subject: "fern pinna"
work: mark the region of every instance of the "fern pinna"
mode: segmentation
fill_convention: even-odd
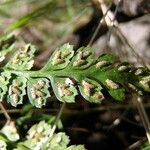
[[[22,48],[16,51],[9,61],[6,63],[2,63],[1,68],[0,83],[0,101],[6,99],[12,106],[16,106],[23,103],[23,97],[27,94],[31,104],[39,108],[46,104],[47,98],[51,96],[49,92],[49,88],[52,88],[58,100],[62,102],[70,103],[75,102],[75,98],[79,91],[84,98],[88,101],[94,103],[100,103],[105,97],[104,93],[108,93],[113,99],[120,101],[124,99],[127,92],[131,89],[142,95],[143,90],[145,92],[150,92],[150,72],[148,69],[140,67],[141,68],[136,68],[128,63],[119,63],[115,57],[110,54],[104,54],[96,58],[94,55],[94,50],[90,47],[81,47],[75,52],[72,45],[66,44],[58,48],[54,51],[46,64],[42,69],[38,70],[31,70],[34,63],[33,59],[36,49],[32,44],[27,44]],[[15,38],[12,36],[7,36],[9,37],[2,38],[0,42],[0,62],[4,61],[7,54],[14,49],[14,42]]]

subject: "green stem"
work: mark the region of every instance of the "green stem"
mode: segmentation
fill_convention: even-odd
[[[44,71],[46,70],[41,70],[33,71],[35,70],[30,71],[26,71],[12,70],[5,69],[5,73],[6,72],[17,75],[18,76],[22,76],[28,78],[36,78],[45,77],[50,78],[52,76],[68,77],[69,77],[79,80],[79,78],[81,78],[83,76],[87,76],[89,74],[88,69],[84,70],[85,71],[81,70],[76,70],[69,68],[64,68],[66,69],[58,70],[52,70]]]
[[[68,77],[72,78],[78,81],[80,81],[85,78],[89,78],[87,77],[94,79],[103,83],[107,78],[111,78],[117,81],[118,82],[122,83],[126,83],[128,80],[128,79],[127,75],[121,73],[116,69],[111,66],[107,67],[107,70],[104,70],[98,69],[93,65],[89,67],[84,69],[74,69],[71,67],[67,67],[63,69],[57,70],[41,70],[33,71],[35,70],[29,71],[24,71],[5,69],[4,71],[9,73],[14,74],[18,76],[23,76],[27,78],[36,78],[45,77],[50,78],[51,76]],[[130,77],[131,79],[131,75],[130,73]]]

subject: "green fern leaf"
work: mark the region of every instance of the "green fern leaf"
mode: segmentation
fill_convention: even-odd
[[[12,121],[9,122],[8,121],[2,129],[1,128],[1,133],[2,133],[6,136],[8,140],[14,142],[20,139],[20,137],[18,133],[14,122]],[[6,139],[5,141],[7,141]]]
[[[103,89],[101,85],[97,82],[93,80],[86,78],[83,80],[82,81],[80,86],[79,84],[79,88],[81,93],[84,98],[90,102],[98,103],[102,103],[101,102],[104,98],[104,96],[101,91]]]
[[[150,80],[150,76],[145,76],[147,77],[144,77],[141,79],[139,83],[140,87],[142,87],[145,91],[150,92],[150,85],[149,84]]]
[[[36,50],[34,46],[27,44],[24,49],[17,52],[1,71],[1,76],[6,76],[5,80],[0,78],[1,82],[0,89],[0,98],[1,102],[9,89],[7,100],[11,105],[16,106],[22,103],[24,94],[26,93],[26,85],[27,87],[27,94],[29,98],[30,103],[35,106],[39,108],[46,104],[47,97],[50,97],[49,89],[50,81],[53,90],[56,96],[59,101],[68,103],[75,102],[75,98],[78,93],[78,89],[83,97],[88,101],[94,103],[100,103],[105,98],[105,94],[109,95],[115,100],[119,101],[123,101],[126,97],[126,93],[131,89],[137,92],[142,91],[150,92],[150,88],[149,84],[150,80],[150,73],[148,69],[138,68],[133,67],[130,63],[119,63],[115,57],[110,54],[103,54],[96,59],[95,59],[92,48],[88,47],[82,47],[75,52],[72,45],[65,44],[54,51],[50,58],[48,62],[42,69],[35,71],[31,70],[34,61],[33,60],[34,53]],[[20,84],[14,88],[19,93],[17,94],[12,92],[12,86],[16,80]]]
[[[66,150],[85,150],[84,146],[82,145],[71,145],[73,146],[69,146]]]
[[[74,55],[73,46],[68,44],[65,44],[61,47],[56,49],[51,56],[48,62],[42,70],[53,70],[62,69],[64,68],[69,64],[70,60],[73,56]]]
[[[11,102],[11,105],[15,107],[19,104],[22,104],[23,102],[23,97],[26,93],[26,89],[25,91],[27,79],[24,77],[15,77],[12,81],[12,82],[9,86],[8,94],[7,99],[10,104]]]
[[[32,68],[34,61],[33,59],[35,51],[36,50],[34,46],[32,46],[29,44],[27,44],[27,45],[15,53],[15,54],[11,59],[6,65],[5,67],[10,69],[19,70],[30,70]]]
[[[73,66],[73,68],[78,69],[84,69],[88,67],[93,63],[94,59],[93,51],[92,48],[88,47],[81,47],[81,48],[76,51],[78,52],[76,52],[74,57],[73,58],[72,63],[71,61],[72,66],[71,67]]]
[[[73,82],[74,81],[69,78],[65,78],[53,77],[49,78],[51,79],[51,81],[52,87],[57,98],[59,100],[63,102],[72,103],[70,102],[75,102],[75,97],[78,93],[76,88]]]
[[[40,108],[47,103],[46,102],[46,101],[49,96],[50,98],[49,87],[49,80],[45,78],[38,78],[32,79],[34,78],[29,78],[27,84],[27,93],[30,101],[32,105],[37,107]]]
[[[2,101],[3,100],[5,96],[8,91],[8,85],[10,81],[9,81],[11,77],[11,74],[8,72],[2,72],[0,76],[0,101]]]

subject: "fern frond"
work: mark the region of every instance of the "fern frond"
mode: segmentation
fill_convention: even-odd
[[[15,126],[14,122],[10,122],[5,125],[1,130],[0,137],[0,146],[1,150],[5,150],[9,148],[10,150],[10,148],[14,150],[38,150],[36,149],[45,150],[85,150],[85,149],[83,145],[74,145],[68,146],[68,145],[70,141],[69,137],[63,132],[54,133],[51,137],[50,134],[50,133],[52,129],[52,126],[44,121],[42,121],[37,124],[33,125],[29,130],[24,140],[20,142],[20,137]]]
[[[23,103],[23,96],[27,94],[29,98],[30,103],[35,106],[39,108],[46,104],[47,97],[50,97],[49,88],[52,88],[56,96],[59,101],[68,103],[75,102],[75,98],[79,91],[84,98],[88,101],[94,103],[101,103],[102,100],[105,99],[105,93],[109,94],[113,99],[120,101],[124,100],[127,92],[131,90],[131,89],[137,92],[142,91],[150,92],[150,72],[148,69],[140,67],[141,68],[134,68],[131,64],[125,63],[118,63],[115,57],[110,54],[104,54],[100,56],[96,59],[94,55],[93,51],[91,47],[82,47],[75,52],[72,45],[66,44],[58,48],[54,51],[46,65],[41,69],[37,71],[31,70],[34,62],[33,58],[36,48],[30,44],[28,44],[22,49],[18,50],[10,60],[5,66],[1,68],[0,79],[1,82],[0,87],[0,98],[1,102],[6,96],[8,102],[12,104],[10,105],[16,106]]]

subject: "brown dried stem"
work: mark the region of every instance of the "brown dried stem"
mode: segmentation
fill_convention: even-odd
[[[2,103],[0,101],[0,107],[4,115],[7,120],[7,122],[11,120],[11,118],[8,113],[6,109],[4,107]]]
[[[137,108],[142,122],[144,126],[146,133],[149,144],[150,142],[150,123],[147,115],[142,102],[142,97],[139,95],[134,94],[133,97],[133,101]]]

